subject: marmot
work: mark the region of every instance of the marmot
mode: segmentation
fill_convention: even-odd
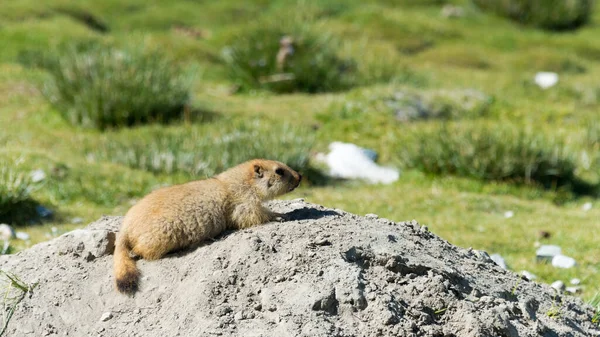
[[[298,186],[302,178],[300,174],[281,162],[261,159],[256,159],[241,164],[211,178],[163,188],[154,191],[142,199],[127,212],[115,244],[114,265],[116,288],[123,293],[134,293],[138,287],[139,272],[130,252],[147,260],[159,259],[169,252],[189,247],[216,236],[225,230],[245,228],[277,219],[281,214],[274,213],[264,207],[262,202],[284,194],[293,190]]]

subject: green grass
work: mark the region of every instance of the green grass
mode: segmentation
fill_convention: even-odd
[[[554,29],[556,30],[576,28],[586,23],[589,19],[594,1],[592,0],[574,0],[576,1],[565,0],[473,0],[473,2],[483,9],[489,10],[510,18],[516,21],[537,26],[548,29]]]
[[[247,28],[232,37],[230,41],[223,51],[223,56],[228,68],[229,78],[235,83],[239,85],[240,90],[247,91],[255,89],[265,89],[279,93],[298,91],[312,93],[341,90],[354,85],[356,71],[353,60],[341,58],[340,54],[341,45],[329,32],[312,28],[299,22],[295,22],[295,18],[277,16],[277,18],[257,23],[255,27]],[[291,23],[285,22],[291,19]],[[285,41],[286,45],[281,45]]]
[[[24,170],[20,166],[20,159],[11,158],[6,155],[1,157],[3,163],[0,166],[0,222],[14,222],[23,223],[33,214],[32,209],[35,202],[32,198],[32,192],[40,186],[31,180],[30,173]]]
[[[600,324],[600,292],[598,292],[592,298],[589,303],[595,309],[595,313],[592,319],[593,324]]]
[[[134,41],[133,46],[122,50],[96,43],[66,44],[40,56],[34,51],[24,54],[24,64],[39,66],[50,74],[51,79],[46,82],[42,89],[47,99],[64,118],[74,125],[102,129],[154,122],[166,122],[176,119],[182,119],[189,102],[190,90],[190,79],[178,65],[168,60],[157,51],[145,51]]]
[[[87,145],[87,159],[92,162],[101,162],[106,161],[126,165],[130,167],[163,174],[184,173],[190,177],[203,178],[215,175],[242,162],[255,158],[269,158],[281,161],[300,171],[307,169],[309,154],[314,142],[314,137],[308,128],[299,128],[287,123],[280,123],[255,119],[247,121],[243,120],[223,120],[201,125],[190,125],[186,127],[154,127],[108,133],[104,135],[100,141],[96,140]]]
[[[552,186],[543,189],[534,182],[551,168],[567,179],[574,177],[592,186],[600,182],[600,153],[597,122],[600,103],[597,80],[600,75],[600,8],[594,7],[589,23],[567,33],[544,30],[476,9],[469,0],[429,1],[339,1],[300,2],[255,0],[245,3],[229,0],[214,2],[121,1],[27,0],[0,3],[0,126],[1,152],[23,159],[19,173],[40,169],[48,174],[41,187],[31,192],[30,198],[56,212],[54,218],[18,228],[31,234],[31,242],[10,241],[16,251],[52,237],[51,227],[56,226],[59,234],[90,222],[105,214],[123,215],[134,201],[158,187],[204,177],[252,156],[275,156],[305,170],[307,156],[326,149],[331,141],[348,141],[378,151],[380,164],[401,166],[401,179],[392,185],[372,186],[354,182],[327,181],[318,185],[305,184],[285,198],[303,197],[308,201],[361,214],[374,213],[397,221],[415,219],[454,244],[501,254],[512,270],[533,272],[541,283],[581,278],[584,298],[592,298],[600,281],[600,251],[593,234],[600,231],[598,198]],[[19,64],[19,55],[32,50],[55,50],[64,45],[90,41],[119,50],[136,49],[132,42],[157,51],[189,76],[188,121],[173,120],[169,125],[144,125],[101,132],[95,128],[73,127],[68,116],[76,113],[47,102],[40,88],[51,76],[45,71]],[[284,22],[282,11],[301,17],[298,33],[270,23],[268,40],[274,51],[282,34],[307,35],[328,62],[350,61],[351,75],[340,86],[337,67],[324,68],[327,85],[315,90],[314,84],[282,90],[246,84],[231,76],[232,65],[223,59],[223,50],[257,31],[257,22]],[[466,151],[484,143],[493,151],[455,157],[463,174],[442,169],[425,174],[416,164],[427,161],[448,162],[442,149],[451,141]],[[535,262],[535,242],[560,245],[579,265],[565,271]],[[537,71],[559,71],[558,85],[543,91],[532,82]],[[440,16],[444,3],[462,6],[465,14],[460,18],[447,19]],[[149,96],[113,90],[125,100],[150,102]],[[84,19],[87,14],[106,27],[103,31]],[[403,151],[411,152],[415,165],[403,162]],[[398,111],[421,111],[399,120]],[[538,237],[540,230],[552,232],[550,240]],[[320,69],[301,70],[299,75],[321,73]],[[100,94],[82,84],[92,98]],[[581,206],[590,201],[594,207],[586,212]],[[505,219],[504,212],[513,210],[515,217]],[[122,81],[130,77],[120,73],[113,74]],[[445,135],[440,125],[450,123]]]
[[[424,172],[440,175],[457,175],[486,180],[508,181],[520,183],[537,183],[549,188],[576,184],[575,172],[577,165],[573,152],[558,140],[510,125],[504,124],[459,123],[455,124],[442,123],[433,128],[414,132],[413,146],[400,145],[398,150],[403,163],[410,168],[416,168]]]

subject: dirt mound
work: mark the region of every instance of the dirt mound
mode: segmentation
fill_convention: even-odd
[[[591,323],[593,310],[575,298],[557,294],[552,288],[526,280],[497,266],[485,252],[458,248],[432,234],[415,222],[397,223],[371,215],[364,217],[295,200],[271,202],[273,210],[288,213],[293,221],[272,223],[241,231],[230,232],[193,250],[171,255],[159,261],[137,261],[142,273],[141,289],[133,298],[116,293],[113,283],[111,252],[122,217],[105,217],[82,230],[75,231],[17,254],[0,258],[0,268],[15,273],[27,282],[39,281],[39,285],[18,306],[8,326],[7,336],[231,336],[586,336],[599,336],[600,329]]]

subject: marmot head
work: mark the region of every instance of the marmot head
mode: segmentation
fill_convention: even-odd
[[[263,200],[268,200],[292,191],[299,185],[302,178],[300,174],[283,163],[276,161],[259,159],[250,162],[252,169],[253,178],[255,185]]]

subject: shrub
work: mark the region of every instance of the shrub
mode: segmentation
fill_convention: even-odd
[[[4,221],[9,222],[17,221],[19,222],[25,218],[27,214],[19,214],[22,213],[28,213],[30,207],[33,202],[31,196],[31,192],[35,190],[36,186],[30,178],[29,174],[20,170],[18,161],[11,161],[6,158],[2,158],[5,164],[0,167],[0,222]],[[12,166],[6,166],[7,162],[15,162],[16,164]]]
[[[330,115],[337,119],[364,119],[366,115],[377,114],[392,117],[399,121],[404,122],[427,119],[445,119],[443,120],[481,117],[487,113],[489,107],[493,101],[491,97],[479,91],[471,89],[463,90],[446,90],[442,89],[426,90],[417,90],[405,88],[401,89],[381,89],[362,91],[352,95],[341,103],[337,102],[332,105]]]
[[[241,33],[233,37],[229,46],[224,49],[223,57],[228,67],[230,79],[237,84],[242,92],[254,89],[265,89],[280,93],[293,92],[297,91],[312,93],[340,90],[350,87],[353,83],[355,68],[354,61],[340,58],[340,44],[327,32],[312,30],[305,25],[297,24],[287,24],[268,20],[257,27]],[[291,49],[287,49],[279,43],[287,38],[291,39]],[[286,50],[291,52],[284,57],[283,63],[278,61],[279,55],[283,56]]]
[[[203,178],[211,176],[247,160],[255,158],[267,158],[281,161],[298,170],[305,169],[308,164],[309,152],[315,139],[310,130],[296,127],[290,124],[272,123],[268,121],[252,120],[254,121],[225,121],[209,124],[167,128],[149,127],[106,134],[100,143],[87,144],[88,159],[109,161],[157,173],[174,173],[178,172]]]
[[[519,22],[536,26],[546,29],[559,30],[576,28],[584,24],[589,20],[592,10],[593,4],[593,0],[472,0],[476,5],[482,9],[491,11]]]
[[[545,136],[506,125],[493,124],[489,125],[473,124],[441,124],[436,127],[412,133],[412,143],[405,143],[400,150],[400,156],[405,165],[433,174],[450,174],[477,178],[483,180],[512,181],[522,183],[538,183],[548,187],[553,187],[579,183],[575,177],[576,161],[574,155],[559,141]]]
[[[71,124],[102,129],[152,122],[164,122],[181,117],[184,110],[188,104],[190,96],[190,81],[181,68],[157,52],[146,52],[138,48],[122,50],[97,44],[64,45],[36,62],[50,73],[51,79],[44,89],[45,96]]]

